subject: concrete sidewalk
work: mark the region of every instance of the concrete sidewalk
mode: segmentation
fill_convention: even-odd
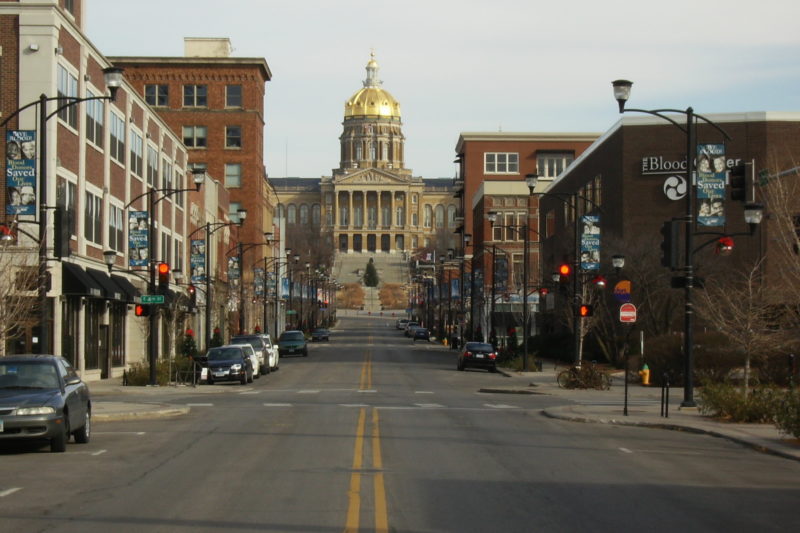
[[[543,409],[543,414],[547,417],[575,422],[614,424],[694,432],[727,439],[762,452],[800,461],[800,440],[783,434],[772,424],[753,424],[724,422],[702,415],[697,408],[680,408],[684,389],[675,387],[670,390],[668,417],[661,417],[661,387],[646,387],[639,384],[629,384],[627,417],[624,413],[624,374],[620,372],[614,376],[611,389],[607,391],[572,389],[562,389],[557,385],[556,374],[565,368],[555,369],[551,363],[546,363],[542,372],[519,372],[500,369],[501,373],[508,378],[502,386],[482,389],[481,392],[521,394],[544,394],[565,399],[565,405]]]
[[[88,382],[92,398],[93,409],[92,417],[95,422],[166,417],[185,415],[190,411],[189,407],[164,403],[164,397],[172,395],[203,394],[223,393],[224,389],[216,386],[198,385],[194,387],[190,385],[148,386],[122,386],[122,378]]]

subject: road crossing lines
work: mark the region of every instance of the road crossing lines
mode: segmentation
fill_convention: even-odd
[[[4,490],[0,490],[0,498],[3,498],[21,490],[22,490],[22,487],[12,487],[14,488],[9,488]]]

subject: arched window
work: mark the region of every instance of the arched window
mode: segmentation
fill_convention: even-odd
[[[279,204],[278,207],[278,218],[284,218],[285,216],[285,208],[283,204]]]
[[[296,222],[296,214],[297,210],[295,205],[293,204],[289,204],[287,208],[287,223],[290,224],[295,224]]]
[[[455,205],[449,205],[447,209],[447,226],[452,229],[454,229],[456,225],[455,224],[456,209]]]
[[[424,227],[427,228],[431,228],[432,224],[432,207],[429,205],[425,205],[424,210]]]
[[[418,226],[418,213],[414,212],[413,212],[411,216],[411,225],[415,227]]]
[[[444,227],[444,219],[445,211],[443,205],[440,204],[436,206],[435,215],[435,225],[436,229]]]
[[[307,225],[309,222],[309,210],[308,205],[302,204],[299,209],[299,218],[300,224]]]
[[[319,204],[314,204],[312,207],[312,224],[316,226],[320,226],[321,214],[321,208]]]

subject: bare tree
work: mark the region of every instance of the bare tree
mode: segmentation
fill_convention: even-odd
[[[37,248],[13,246],[4,241],[0,248],[0,356],[5,356],[8,342],[22,333],[25,327],[35,321],[35,315],[38,311],[37,291],[38,283],[38,267]]]

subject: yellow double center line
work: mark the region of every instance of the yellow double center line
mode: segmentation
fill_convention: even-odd
[[[367,432],[367,408],[360,408],[357,426],[351,477],[348,494],[348,508],[345,529],[345,533],[355,533],[359,531],[361,512],[362,477],[367,474],[364,468],[364,452],[366,441],[365,436]],[[387,533],[389,529],[380,440],[380,434],[378,410],[372,407],[371,426],[371,455],[374,498],[374,532]],[[370,389],[372,384],[372,368],[371,353],[367,351],[361,373],[360,386],[361,390]]]

